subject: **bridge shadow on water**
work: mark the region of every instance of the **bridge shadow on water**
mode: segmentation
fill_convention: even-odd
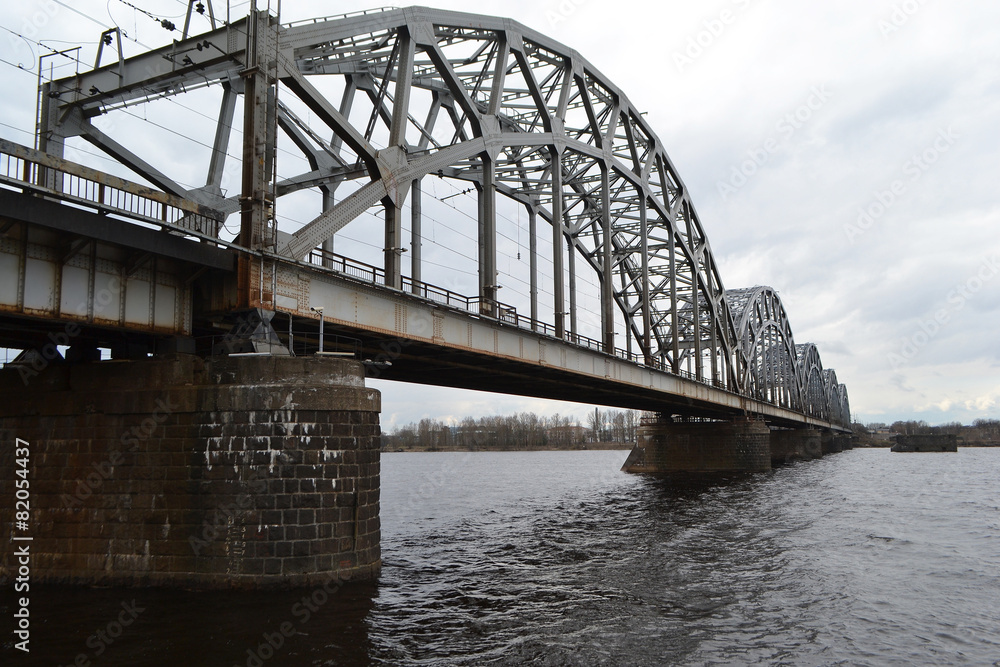
[[[756,471],[752,472],[695,472],[643,474],[644,481],[648,489],[669,504],[670,502],[687,503],[709,494],[725,490],[738,488],[748,490],[756,483],[766,478],[769,473]]]

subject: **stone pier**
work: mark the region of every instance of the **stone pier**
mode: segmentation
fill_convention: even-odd
[[[821,432],[816,429],[802,428],[800,429],[775,429],[771,431],[770,440],[771,461],[773,466],[783,465],[798,460],[807,460],[821,457],[823,453]]]
[[[380,469],[379,392],[365,387],[363,368],[358,362],[328,357],[229,356],[203,359],[188,354],[144,360],[53,364],[35,376],[25,378],[12,367],[0,371],[0,435],[2,439],[0,491],[0,576],[10,577],[18,570],[11,535],[15,514],[15,438],[26,442],[31,517],[26,531],[14,534],[31,535],[31,581],[102,585],[156,585],[206,589],[304,586],[336,579],[376,578],[380,569],[379,481]]]
[[[770,429],[763,421],[745,420],[725,422],[675,422],[662,419],[644,423],[639,432],[638,443],[631,453],[622,469],[627,472],[644,473],[656,473],[757,471],[770,469],[771,460],[769,446]]]
[[[823,432],[822,439],[822,450],[823,454],[841,453],[846,449],[850,449],[850,436],[845,436],[830,432]]]
[[[895,442],[890,451],[897,452],[958,452],[957,437],[954,433],[942,435],[898,435]]]

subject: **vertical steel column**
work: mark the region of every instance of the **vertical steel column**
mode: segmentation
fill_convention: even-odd
[[[699,240],[695,242],[699,244],[692,247],[693,257],[691,264],[691,289],[692,311],[694,337],[695,377],[699,380],[703,379],[703,372],[701,319],[699,296],[699,286],[700,280],[699,259],[703,255]],[[684,210],[684,215],[687,234],[687,239],[696,239],[691,223],[691,212],[685,203]]]
[[[577,304],[576,265],[576,255],[572,238],[569,234],[565,234],[565,241],[568,254],[569,308],[570,323],[569,327],[570,339],[574,342],[578,342]]]
[[[422,259],[421,255],[422,241],[421,179],[414,179],[411,184],[411,241],[410,245],[411,257],[411,270],[412,292],[416,294],[421,294],[422,288]]]
[[[326,268],[334,268],[334,263],[333,258],[328,256],[326,253],[333,253],[334,249],[334,238],[330,237],[322,242],[322,249],[324,252],[322,259],[322,265]],[[328,187],[321,186],[322,206],[322,210],[325,211],[333,207],[335,203],[334,194]]]
[[[668,243],[670,280],[672,352],[673,356],[672,363],[672,369],[675,374],[680,373],[680,341],[681,329],[677,305],[678,295],[676,255],[676,221],[668,218],[669,238]]]
[[[531,324],[532,330],[537,330],[538,314],[537,258],[537,213],[535,205],[528,207],[529,221],[529,291]]]
[[[562,243],[563,235],[563,204],[561,158],[561,151],[555,147],[550,147],[551,161],[552,197],[552,237],[553,267],[554,325],[556,337],[561,338],[565,336],[564,312],[563,257]]]
[[[477,212],[476,216],[477,228],[476,236],[477,240],[477,267],[478,293],[481,297],[485,292],[486,279],[482,267],[485,262],[485,249],[483,241],[484,233],[484,221],[485,217],[484,208],[483,185],[481,180],[474,183],[476,194]]]
[[[495,162],[493,158],[484,153],[481,157],[483,175],[479,196],[479,251],[480,263],[479,267],[481,311],[485,308],[488,313],[500,317],[500,312],[496,305],[498,294],[498,276],[496,262],[496,185]],[[495,118],[499,111],[502,100],[509,50],[505,31],[495,32],[495,53],[496,57],[493,67],[493,79],[487,109],[488,116]]]
[[[401,245],[402,229],[402,208],[391,201],[386,201],[385,206],[384,266],[385,285],[397,289],[402,289],[401,262],[402,249]]]
[[[711,364],[711,375],[712,383],[716,385],[720,385],[724,384],[719,376],[718,367],[719,358],[722,352],[719,337],[717,313],[717,303],[714,298],[714,295],[710,293],[711,287],[711,283],[706,283],[705,287],[706,293],[706,302],[709,306],[710,328]],[[714,269],[710,253],[705,253],[705,265],[706,277],[711,281]]]
[[[251,9],[248,22],[247,47],[247,69],[240,73],[244,79],[244,93],[245,97],[242,193],[240,198],[241,218],[240,245],[253,250],[262,249],[267,218],[267,199],[269,175],[265,167],[267,161],[268,111],[268,83],[266,69],[265,36],[269,28],[268,13]],[[237,281],[238,289],[238,306],[245,308],[258,305],[261,275],[252,255],[240,254]]]
[[[389,148],[399,147],[406,152],[406,133],[408,118],[409,97],[412,80],[414,49],[414,43],[405,27],[401,27],[397,32],[397,41],[398,59],[390,130],[388,144]],[[384,254],[385,285],[402,290],[401,260],[402,249],[402,195],[398,193],[399,200],[385,199],[385,239]],[[390,76],[390,72],[386,71],[386,77]]]
[[[479,265],[481,309],[485,314],[497,315],[495,308],[498,295],[496,253],[496,191],[495,164],[493,160],[484,154],[481,158],[483,177],[482,186],[478,191],[480,199],[479,213],[480,217],[479,228],[480,266]]]
[[[51,83],[42,84],[41,99],[36,126],[36,139],[35,144],[37,149],[58,157],[64,157],[65,145],[65,137],[57,132],[56,127],[59,123],[57,98],[50,96]],[[62,176],[51,170],[39,166],[37,176],[39,185],[60,191],[62,190]]]
[[[641,303],[643,338],[643,350],[644,360],[647,365],[652,363],[651,316],[649,264],[648,233],[647,203],[645,194],[640,191],[640,230],[642,263],[641,268],[642,281],[641,286]]]
[[[604,353],[615,354],[615,332],[613,286],[613,257],[610,200],[609,166],[601,161],[601,216],[603,236],[602,241],[602,273],[601,296],[601,313]]]

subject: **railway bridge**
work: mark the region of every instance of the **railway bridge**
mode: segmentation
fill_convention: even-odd
[[[4,439],[28,442],[36,568],[49,580],[225,587],[299,584],[376,574],[380,563],[378,509],[380,396],[364,382],[370,377],[642,409],[651,415],[625,469],[656,472],[767,469],[772,461],[819,455],[843,447],[850,414],[846,388],[821,362],[816,345],[796,343],[781,299],[771,287],[725,289],[701,221],[661,141],[628,97],[575,50],[508,19],[413,7],[359,13],[287,24],[263,10],[206,31],[126,59],[113,29],[102,36],[94,68],[46,77],[39,88],[36,141],[31,147],[0,140],[0,346],[20,352],[0,373]],[[4,525],[14,503],[12,479],[0,480]],[[12,572],[12,550],[6,549],[0,568]],[[3,468],[13,469],[13,448],[6,448]]]

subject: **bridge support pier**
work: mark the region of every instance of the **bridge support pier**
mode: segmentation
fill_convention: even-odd
[[[821,457],[823,453],[822,436],[820,430],[808,428],[800,429],[776,429],[771,431],[770,438],[770,449],[772,466],[783,465],[798,460],[807,460]]]
[[[379,485],[379,392],[365,387],[363,368],[357,362],[327,357],[232,356],[203,359],[186,354],[157,359],[54,364],[25,382],[13,366],[0,371],[0,471],[0,526],[16,535],[31,535],[32,542],[13,542],[8,532],[0,542],[0,576],[17,576],[16,547],[30,543],[32,581],[197,588],[254,588],[310,585],[335,579],[376,577],[380,569]],[[15,472],[23,465],[30,485],[30,517],[26,530],[15,530]],[[27,442],[28,456],[15,455],[15,438]]]
[[[838,453],[844,451],[845,440],[843,436],[840,436],[832,432],[827,431],[822,433],[822,452],[825,456],[827,454]]]
[[[681,473],[751,471],[769,470],[771,459],[769,446],[770,430],[763,421],[741,420],[729,422],[674,422],[661,419],[651,423],[645,423],[640,429],[637,443],[622,469],[627,472],[644,473]]]

